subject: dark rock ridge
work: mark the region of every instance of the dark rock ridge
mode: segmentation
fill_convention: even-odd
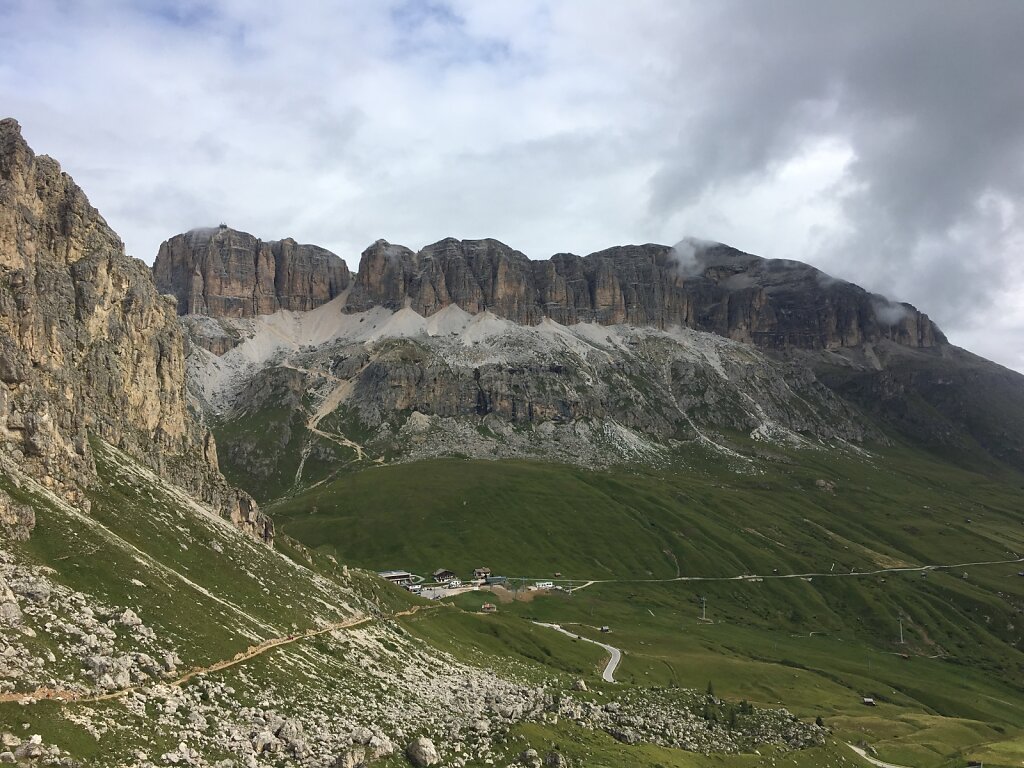
[[[950,344],[928,349],[912,349],[887,342],[813,355],[797,351],[787,354],[796,365],[812,369],[823,383],[862,412],[901,434],[911,443],[937,452],[944,457],[952,457],[963,466],[989,471],[995,461],[1024,471],[1024,376]]]
[[[347,305],[349,311],[361,311],[376,305],[397,309],[408,306],[426,317],[453,303],[472,314],[484,310],[523,324],[535,324],[546,316],[562,324],[590,322],[663,328],[676,325],[707,331],[765,348],[831,349],[886,339],[911,347],[931,347],[946,340],[929,318],[908,304],[896,304],[850,283],[833,279],[816,269],[796,261],[763,259],[720,244],[689,245],[683,255],[669,246],[651,244],[615,247],[583,257],[560,253],[545,261],[532,261],[520,252],[492,239],[460,241],[449,238],[416,251],[380,240],[364,251]]]
[[[176,296],[178,315],[195,314],[234,318],[271,314],[279,310],[308,311],[334,298],[349,286],[350,276],[346,263],[335,254],[318,246],[299,244],[290,238],[276,241],[261,241],[252,235],[223,226],[216,228],[196,229],[173,237],[162,244],[154,264],[153,271],[158,291]]]
[[[96,478],[90,438],[102,438],[211,505],[242,528],[266,540],[272,536],[272,525],[248,495],[230,487],[219,472],[214,439],[188,412],[183,334],[172,303],[158,293],[147,265],[126,256],[123,245],[72,179],[50,157],[35,155],[23,139],[16,120],[0,120],[0,461],[17,467],[70,502],[88,507],[86,491]]]
[[[497,240],[443,240],[418,251],[379,240],[364,251],[354,281],[342,260],[328,251],[289,240],[263,242],[246,233],[224,228],[198,230],[175,236],[162,245],[153,268],[158,288],[177,297],[179,313],[231,318],[270,314],[281,309],[310,310],[337,296],[352,284],[346,311],[359,312],[378,305],[396,310],[408,306],[426,317],[453,303],[472,314],[485,310],[518,323],[532,325],[547,317],[563,324],[590,322],[663,328],[678,325],[711,332],[768,349],[834,349],[887,339],[915,349],[945,343],[943,334],[928,317],[909,304],[898,304],[797,261],[764,259],[720,244],[690,244],[681,250],[657,244],[619,246],[585,256],[559,253],[547,260],[533,260]],[[234,344],[221,338],[202,345],[220,355]]]

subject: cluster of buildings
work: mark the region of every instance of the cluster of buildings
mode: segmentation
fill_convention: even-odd
[[[503,585],[507,583],[507,577],[492,574],[491,569],[484,567],[474,569],[472,577],[464,582],[455,571],[447,569],[439,569],[432,572],[433,583],[451,589],[461,588],[464,584],[481,585]],[[406,570],[387,570],[377,573],[384,579],[415,592],[419,592],[421,583],[425,580]]]
[[[484,567],[475,568],[470,583],[478,585],[490,585],[499,584],[504,585],[508,580],[503,576],[493,575],[491,569]],[[448,569],[437,569],[432,574],[435,583],[444,585],[450,588],[455,588],[459,586],[463,583],[459,576],[454,572]]]
[[[473,570],[472,577],[464,580],[453,570],[442,568],[435,570],[431,575],[433,581],[429,583],[427,579],[405,570],[389,570],[378,572],[379,576],[406,589],[415,594],[420,594],[433,600],[454,593],[449,590],[472,589],[484,586],[506,586],[509,581],[508,577],[493,574],[488,567],[478,567]],[[540,581],[525,588],[532,590],[558,590],[564,587],[554,585],[553,581]],[[493,613],[497,611],[497,606],[491,603],[486,603],[480,608],[483,613]]]

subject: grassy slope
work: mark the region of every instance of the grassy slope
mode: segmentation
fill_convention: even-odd
[[[276,504],[274,511],[281,528],[308,544],[370,568],[403,567],[426,573],[441,566],[464,572],[481,563],[509,576],[550,577],[555,570],[572,579],[626,579],[625,583],[594,584],[569,599],[552,597],[501,608],[503,613],[613,627],[617,643],[629,651],[620,673],[627,682],[700,686],[712,676],[720,693],[768,704],[782,702],[804,717],[823,715],[845,739],[866,738],[892,761],[934,766],[991,743],[990,753],[1024,757],[1014,742],[1024,726],[1024,657],[1019,613],[1024,605],[1024,580],[1016,576],[1020,564],[855,578],[834,576],[803,580],[643,583],[643,579],[695,576],[845,571],[897,566],[1007,559],[1024,550],[1020,477],[989,477],[956,468],[909,450],[893,449],[868,459],[830,451],[808,451],[762,460],[738,473],[711,459],[675,470],[592,473],[571,467],[520,462],[491,463],[450,460],[377,468],[346,476]],[[713,625],[697,622],[699,594],[707,597]],[[873,711],[860,706],[859,697],[872,693],[883,703]],[[907,646],[895,643],[902,616]],[[834,492],[816,486],[819,478],[836,483]]]
[[[550,751],[563,751],[570,754],[588,768],[627,768],[640,765],[667,768],[815,768],[865,765],[842,745],[830,744],[823,748],[792,751],[771,747],[759,750],[760,754],[734,755],[702,755],[645,744],[629,746],[620,743],[604,733],[583,730],[568,722],[556,724],[527,724],[516,728],[510,740],[511,752],[519,752],[531,745],[543,756]]]
[[[306,412],[286,406],[259,409],[257,416],[249,414],[238,415],[214,425],[213,429],[221,451],[221,468],[228,480],[238,487],[247,489],[261,502],[284,494],[294,485],[301,465],[301,482],[312,483],[328,477],[335,467],[355,457],[351,449],[309,433],[306,427]]]
[[[99,481],[89,494],[92,506],[89,516],[63,506],[27,484],[19,486],[0,475],[0,485],[15,499],[35,507],[37,526],[28,542],[5,542],[5,548],[14,550],[21,562],[51,567],[53,580],[112,605],[132,607],[162,640],[169,641],[181,656],[180,671],[228,658],[262,640],[313,627],[316,620],[339,621],[353,615],[357,594],[369,595],[381,586],[358,572],[342,579],[339,567],[323,556],[312,557],[302,549],[280,542],[296,559],[290,560],[232,529],[229,524],[196,507],[111,447],[95,442]],[[54,703],[42,702],[31,707],[0,703],[0,729],[23,733],[25,722],[48,743],[56,743],[97,765],[135,741],[130,730],[99,742],[64,716]],[[154,746],[172,748],[179,742],[175,733],[149,732]],[[37,640],[43,644],[47,634],[40,632]]]
[[[346,475],[271,506],[283,529],[312,545],[336,549],[351,561],[374,569],[391,564],[421,570],[444,566],[462,571],[482,563],[508,575],[544,576],[557,569],[571,579],[666,578],[681,575],[731,575],[769,570],[849,569],[909,561],[954,562],[961,559],[1000,559],[1011,549],[1024,550],[1024,533],[1018,509],[1024,495],[1016,485],[960,470],[905,452],[862,460],[824,451],[804,453],[795,461],[750,464],[742,474],[709,461],[681,469],[593,472],[559,464],[441,460],[375,468]],[[834,493],[816,488],[818,478],[838,483]]]
[[[1000,559],[1023,549],[1019,484],[956,470],[912,453],[895,451],[868,461],[825,452],[779,457],[739,475],[709,459],[682,470],[591,473],[568,467],[535,464],[444,461],[376,469],[340,479],[278,505],[279,529],[342,556],[342,562],[430,569],[439,565],[465,570],[482,563],[509,574],[545,576],[558,569],[568,578],[662,578],[685,574],[827,570],[901,563]],[[575,594],[502,605],[497,617],[442,610],[404,620],[411,632],[475,663],[532,665],[536,678],[584,676],[598,690],[601,651],[525,623],[523,617],[613,627],[612,641],[627,651],[618,677],[626,684],[704,687],[711,678],[719,695],[773,705],[780,701],[804,718],[821,714],[843,740],[867,739],[886,759],[916,766],[952,765],[966,755],[983,756],[991,764],[1020,764],[1024,734],[1021,641],[1016,611],[1024,604],[1024,583],[1015,564],[954,571],[869,577],[753,582],[597,583]],[[7,491],[36,506],[40,525],[20,555],[56,569],[60,580],[118,605],[131,605],[159,634],[173,639],[186,666],[232,655],[255,640],[311,624],[309,595],[317,590],[313,576],[197,514],[128,465],[116,452],[97,444],[102,482],[93,492],[92,522],[8,486]],[[595,765],[695,765],[690,756],[651,748],[630,751],[606,738],[561,725],[522,728],[530,744],[556,742]],[[97,760],[117,743],[98,744],[45,703],[30,709],[0,705],[0,725],[24,723]],[[836,763],[849,757],[835,745],[821,753],[777,756],[783,764]],[[399,605],[403,594],[379,583],[341,584]],[[336,585],[341,574],[321,552],[314,555],[316,571]],[[698,764],[759,765],[761,758],[713,758]],[[698,623],[697,594],[706,595],[713,624]],[[902,613],[909,646],[895,646],[896,620]],[[882,704],[872,711],[858,705],[861,694],[874,694]],[[471,610],[485,597],[474,594],[460,603]],[[814,485],[823,478],[837,483],[833,493]],[[175,744],[169,733],[154,735],[155,743]],[[281,537],[283,548],[308,556]]]

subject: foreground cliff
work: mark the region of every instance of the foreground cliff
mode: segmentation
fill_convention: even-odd
[[[127,257],[121,242],[70,177],[50,157],[33,155],[14,120],[0,120],[0,455],[73,503],[86,503],[83,491],[95,481],[95,465],[89,438],[97,438],[119,448],[214,507],[252,534],[269,540],[273,528],[248,495],[230,488],[218,471],[215,441],[189,414],[185,384],[184,343],[173,303],[158,293],[145,263]]]

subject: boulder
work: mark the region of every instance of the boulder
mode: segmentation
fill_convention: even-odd
[[[368,745],[373,737],[373,733],[369,728],[363,727],[357,727],[350,734],[349,738],[352,743],[358,745]]]
[[[521,753],[518,760],[527,768],[542,768],[542,762],[538,752],[532,748],[528,748]]]
[[[370,756],[374,760],[390,756],[395,753],[395,745],[390,739],[383,735],[374,735],[370,740],[368,745]]]
[[[366,765],[367,751],[364,746],[353,746],[337,756],[334,761],[333,768],[362,768]]]
[[[23,622],[23,616],[16,597],[1,574],[0,574],[0,626],[20,626]]]
[[[138,616],[131,608],[127,608],[118,618],[120,624],[130,627],[137,627],[143,624],[142,620]]]
[[[265,729],[256,733],[251,739],[253,750],[257,754],[266,752],[267,753],[278,752],[280,745],[278,739],[268,730]]]
[[[426,768],[434,765],[440,762],[440,756],[433,742],[427,737],[419,736],[408,744],[405,751],[408,759],[417,768]]]

